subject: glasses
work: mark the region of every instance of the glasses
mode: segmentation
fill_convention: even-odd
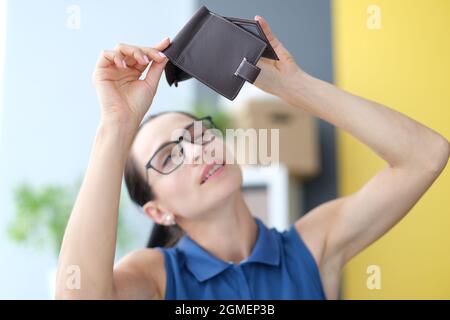
[[[209,115],[193,122],[185,128],[183,134],[176,140],[167,142],[160,146],[155,152],[146,165],[146,171],[152,169],[163,175],[168,175],[177,169],[184,161],[185,157],[185,153],[182,145],[182,141],[186,141],[192,144],[205,145],[211,142],[215,139],[216,135],[212,129],[217,129],[217,128]],[[201,120],[201,130],[194,124],[199,122]]]

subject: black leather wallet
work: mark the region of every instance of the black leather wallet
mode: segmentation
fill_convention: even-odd
[[[184,26],[174,38],[168,48],[162,51],[169,59],[165,68],[165,73],[169,86],[178,86],[178,82],[194,77],[220,94],[231,100],[235,98],[241,89],[245,81],[253,83],[260,73],[260,69],[256,65],[261,56],[275,60],[279,59],[264,33],[261,27],[257,21],[230,17],[224,17],[210,11],[203,5]]]

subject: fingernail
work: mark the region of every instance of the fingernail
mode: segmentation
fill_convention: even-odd
[[[162,52],[158,52],[158,53],[160,56],[165,58],[167,56]]]
[[[122,64],[124,68],[128,68],[127,67],[125,60],[122,60]]]
[[[144,54],[144,59],[147,64],[150,62],[148,57],[145,55]]]

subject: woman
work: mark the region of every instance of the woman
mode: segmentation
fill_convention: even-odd
[[[112,51],[102,51],[93,76],[102,112],[87,171],[66,230],[60,254],[56,291],[56,298],[201,299],[241,298],[256,299],[338,299],[340,272],[347,261],[385,233],[405,215],[437,178],[447,163],[450,148],[447,140],[436,132],[389,108],[343,91],[304,72],[295,62],[290,54],[274,36],[265,20],[256,16],[280,61],[261,59],[257,64],[262,70],[255,83],[257,87],[321,118],[348,132],[365,144],[386,161],[387,165],[355,193],[320,205],[293,224],[288,230],[281,232],[268,228],[258,219],[253,218],[240,192],[242,177],[239,165],[228,164],[209,168],[205,163],[188,162],[196,159],[213,146],[221,148],[222,141],[210,136],[207,142],[199,144],[188,138],[176,140],[172,146],[178,148],[179,166],[173,159],[159,155],[160,145],[174,138],[171,133],[194,123],[192,116],[178,112],[161,114],[139,125],[152,102],[167,59],[161,52],[170,44],[168,37],[153,48],[119,45]],[[174,247],[141,249],[130,253],[114,267],[114,259],[121,179],[125,170],[130,195],[156,224],[163,226],[177,226],[186,233]],[[75,289],[67,285],[68,270],[79,270],[80,286]],[[151,65],[144,79],[138,79],[151,60]],[[213,125],[207,119],[202,122],[204,129]],[[211,169],[218,170],[214,175],[209,174]]]

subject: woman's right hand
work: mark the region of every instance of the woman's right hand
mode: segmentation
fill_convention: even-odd
[[[102,120],[131,126],[137,128],[152,103],[161,75],[168,60],[161,51],[165,49],[170,43],[170,39],[166,38],[152,48],[148,47],[141,47],[123,44],[118,44],[112,51],[106,50],[101,53],[96,65],[92,78],[102,109]],[[150,67],[145,77],[140,81],[140,77],[147,67],[150,62]]]

